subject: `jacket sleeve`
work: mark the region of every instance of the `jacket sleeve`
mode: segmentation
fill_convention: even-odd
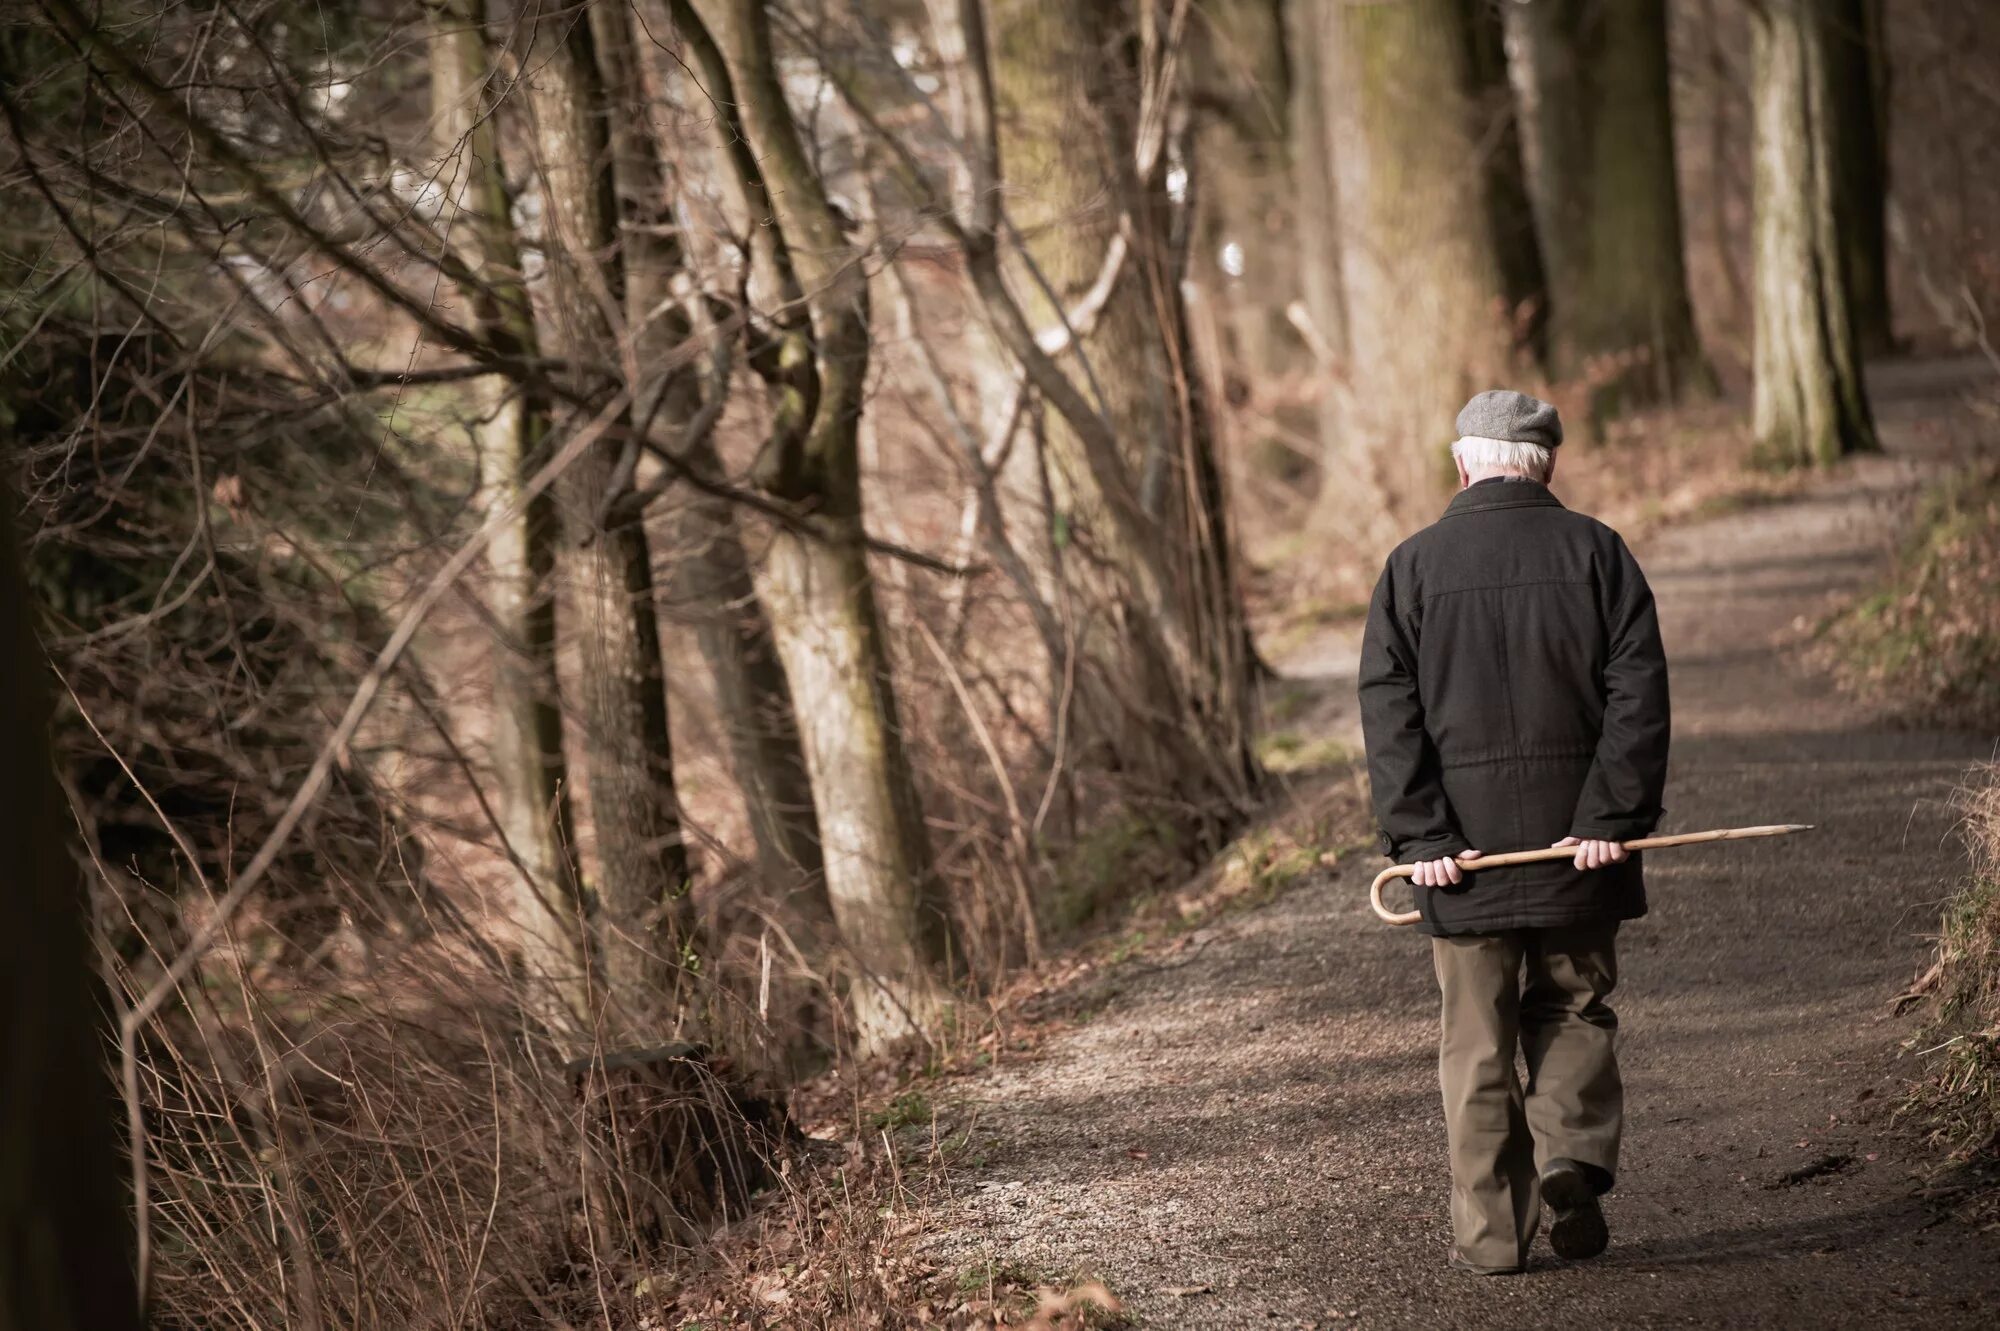
[[[1651,834],[1662,816],[1670,737],[1668,676],[1653,594],[1630,551],[1615,534],[1601,592],[1606,617],[1607,653],[1603,674],[1605,710],[1593,762],[1579,797],[1570,832],[1579,838],[1623,841]]]
[[[1373,594],[1365,630],[1359,670],[1359,697],[1374,810],[1381,829],[1384,852],[1401,863],[1452,856],[1469,848],[1459,829],[1443,788],[1438,755],[1424,728],[1425,715],[1418,688],[1416,647],[1396,606],[1393,568],[1386,566]]]

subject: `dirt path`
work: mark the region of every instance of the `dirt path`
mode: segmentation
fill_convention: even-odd
[[[1103,1009],[1034,1062],[973,1081],[952,1116],[971,1129],[982,1167],[957,1176],[958,1227],[930,1244],[933,1259],[962,1266],[987,1258],[1038,1272],[1099,1275],[1146,1326],[1991,1326],[2000,1304],[2000,1238],[1940,1218],[1914,1195],[1913,1171],[1930,1160],[1888,1114],[1912,1065],[1893,1061],[1914,1021],[1889,1017],[1888,1000],[1915,972],[1942,885],[1959,866],[1948,796],[1968,763],[1993,754],[1991,736],[1895,731],[1815,678],[1781,643],[1838,595],[1872,577],[1917,481],[1936,399],[1919,372],[1883,382],[1878,406],[1895,451],[1800,497],[1665,532],[1639,549],[1662,603],[1677,715],[1667,830],[1782,820],[1819,823],[1813,838],[1661,853],[1649,866],[1653,915],[1625,931],[1619,1007],[1630,1116],[1621,1184],[1607,1204],[1615,1245],[1603,1260],[1572,1268],[1541,1254],[1524,1278],[1479,1281],[1446,1271],[1445,1154],[1434,1073],[1435,991],[1423,939],[1376,924],[1363,899],[1372,857],[1301,886],[1267,907],[1219,921],[1173,958],[1116,969],[1090,1001]],[[1806,1182],[1784,1185],[1785,1174],[1833,1156],[1847,1162]]]

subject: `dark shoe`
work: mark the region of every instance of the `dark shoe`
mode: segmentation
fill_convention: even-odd
[[[1481,1276],[1499,1276],[1520,1274],[1523,1268],[1519,1266],[1485,1266],[1472,1263],[1454,1247],[1450,1255],[1448,1264],[1451,1269]]]
[[[1567,1260],[1582,1260],[1596,1257],[1605,1251],[1609,1238],[1608,1230],[1598,1199],[1598,1190],[1585,1165],[1569,1159],[1557,1159],[1550,1162],[1540,1177],[1541,1200],[1554,1212],[1548,1239],[1556,1255]]]

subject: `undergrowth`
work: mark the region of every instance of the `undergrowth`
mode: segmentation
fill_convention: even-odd
[[[1917,988],[1934,1001],[1932,1015],[1913,1042],[1921,1049],[1924,1077],[1915,1086],[1907,1108],[1926,1125],[1934,1142],[1959,1160],[2000,1156],[2000,764],[1983,766],[1961,795],[1965,835],[1972,853],[1972,873],[1948,903],[1943,914],[1936,963]]]
[[[1985,461],[1967,467],[1933,489],[1925,498],[1913,533],[1884,584],[1831,619],[1821,630],[1836,673],[1846,688],[1914,721],[2000,731],[2000,463]]]

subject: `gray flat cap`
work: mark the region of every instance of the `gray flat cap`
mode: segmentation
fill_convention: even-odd
[[[1552,448],[1561,444],[1564,435],[1557,408],[1538,399],[1515,391],[1494,389],[1476,394],[1457,415],[1456,428],[1460,437],[1470,436],[1535,444]]]

